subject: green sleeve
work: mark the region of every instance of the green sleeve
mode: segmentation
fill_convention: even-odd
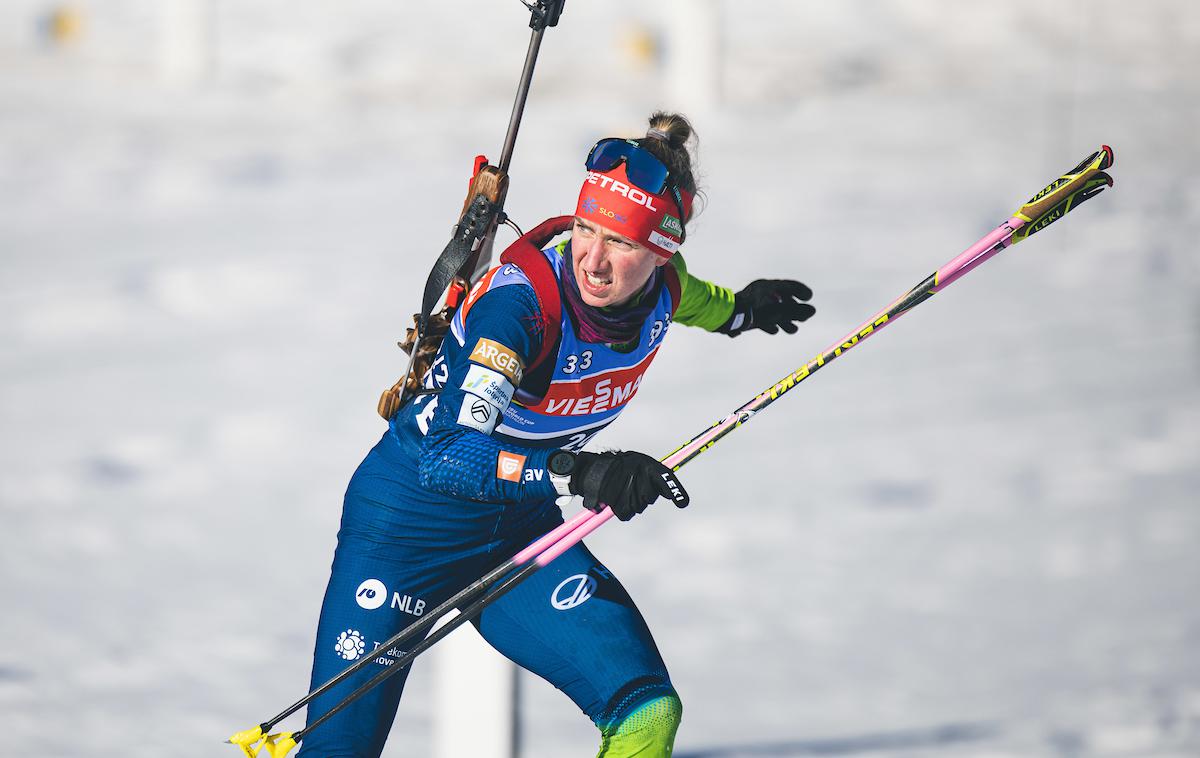
[[[711,332],[723,325],[733,314],[734,306],[734,294],[732,290],[698,278],[688,274],[686,264],[681,255],[677,253],[671,259],[669,264],[675,267],[679,276],[681,288],[680,302],[674,316],[674,321],[689,326],[696,326]]]

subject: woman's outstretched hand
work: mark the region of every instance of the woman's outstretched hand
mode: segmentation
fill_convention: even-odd
[[[776,334],[780,328],[791,335],[798,331],[797,322],[803,322],[815,314],[815,308],[806,302],[813,294],[810,288],[800,282],[791,280],[755,280],[735,295],[735,305],[733,315],[717,330],[733,338],[750,329],[760,329],[770,334]]]

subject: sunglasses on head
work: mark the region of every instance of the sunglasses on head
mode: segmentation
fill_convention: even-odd
[[[624,162],[626,175],[631,184],[651,194],[660,195],[668,189],[677,207],[681,226],[686,222],[681,193],[668,167],[658,158],[634,140],[619,138],[605,138],[595,143],[588,155],[585,164],[586,170],[603,173],[610,171]],[[685,228],[681,237],[681,245],[686,236]]]

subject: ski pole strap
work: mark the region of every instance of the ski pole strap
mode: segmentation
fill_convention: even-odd
[[[475,198],[481,196],[487,198],[495,207],[489,222],[482,231],[479,243],[474,246],[470,254],[457,270],[456,278],[466,281],[468,290],[487,269],[491,268],[491,248],[497,226],[497,219],[503,216],[503,208],[509,184],[509,177],[504,171],[487,163],[485,156],[476,156],[475,167],[467,196],[464,201],[462,215],[466,216]],[[456,307],[458,302],[452,302],[451,297],[463,295],[452,291],[447,297],[446,306]]]
[[[483,237],[494,218],[499,206],[481,194],[477,194],[464,212],[452,238],[435,263],[426,282],[422,303],[420,332],[424,333],[428,318],[454,277],[472,254],[476,242]]]

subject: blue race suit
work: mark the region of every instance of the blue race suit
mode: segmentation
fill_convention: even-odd
[[[424,383],[440,393],[421,396],[403,406],[352,477],[346,493],[337,546],[317,632],[312,681],[315,688],[364,655],[376,661],[309,705],[310,722],[393,661],[401,651],[377,649],[378,645],[563,521],[545,465],[549,454],[559,448],[578,449],[619,414],[632,396],[670,325],[673,303],[666,285],[649,294],[658,300],[631,350],[581,342],[572,329],[568,309],[563,308],[561,342],[547,387],[522,384],[523,372],[541,349],[540,309],[532,286],[519,268],[506,264],[489,271],[457,314]],[[618,722],[647,701],[674,694],[669,675],[643,618],[621,583],[580,543],[488,607],[474,623],[484,638],[503,655],[555,685],[600,727]],[[310,758],[379,756],[391,725],[408,672],[401,671],[303,738],[300,755]],[[559,278],[569,261],[569,246],[543,251]]]

